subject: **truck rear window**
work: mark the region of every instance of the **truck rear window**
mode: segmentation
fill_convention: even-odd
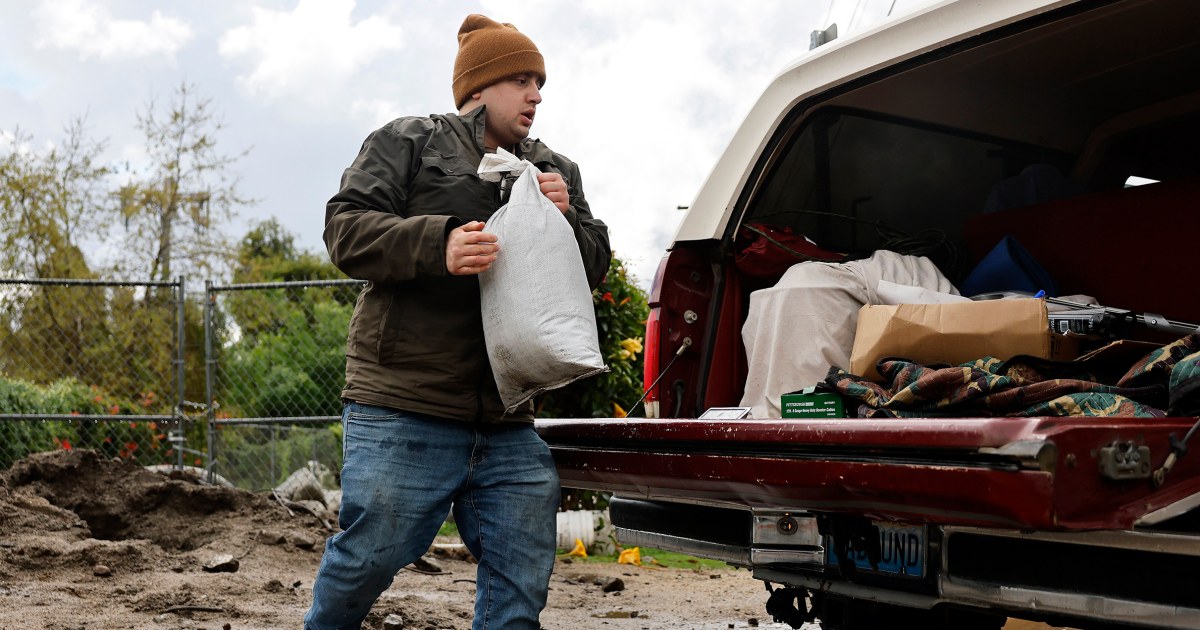
[[[1069,155],[1024,145],[1005,144],[996,140],[850,110],[833,109],[810,116],[776,154],[742,222],[791,227],[827,249],[849,253],[866,253],[879,249],[930,256],[952,280],[964,273],[960,239],[964,220],[983,211],[991,190],[1000,180],[1017,174],[1033,163],[1049,164],[1063,172],[1069,167]]]

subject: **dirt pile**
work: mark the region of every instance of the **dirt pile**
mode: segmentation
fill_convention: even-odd
[[[267,630],[298,627],[311,599],[311,588],[326,537],[332,533],[318,517],[295,509],[288,511],[268,496],[173,477],[79,450],[33,455],[0,474],[0,627],[4,629],[93,630],[141,628]],[[671,628],[783,628],[760,618],[765,591],[745,571],[652,569],[625,565],[589,565],[558,562],[542,626],[557,629],[624,627],[655,630]],[[400,619],[404,628],[468,630],[472,622],[476,564],[456,555],[429,556],[440,571],[402,570],[369,614],[365,628],[380,630],[389,616]],[[208,572],[203,567],[219,556],[233,556],[240,566],[233,572]],[[619,579],[622,589],[605,589]]]
[[[218,615],[230,618],[258,617],[262,609],[306,606],[306,593],[296,591],[302,580],[312,577],[327,532],[313,516],[290,512],[264,495],[225,487],[204,485],[188,477],[151,472],[128,462],[104,458],[94,451],[74,450],[31,455],[0,474],[0,611],[0,627],[73,629],[157,627],[166,622],[187,622],[173,627],[187,627],[195,616]],[[238,573],[210,575],[203,566],[220,555],[236,557],[244,569]]]

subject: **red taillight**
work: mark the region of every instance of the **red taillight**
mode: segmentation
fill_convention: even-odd
[[[643,368],[644,416],[648,418],[659,418],[658,408],[660,399],[658,388],[653,385],[660,376],[661,357],[660,352],[662,347],[660,318],[661,314],[660,301],[662,284],[670,255],[668,251],[660,260],[655,273],[648,298],[649,311],[646,322],[646,333],[644,339]]]
[[[659,376],[660,360],[660,309],[656,307],[650,309],[646,323],[645,341],[643,359],[644,357],[643,390],[646,394],[644,399],[645,403],[657,402],[659,398],[657,388],[651,390],[651,386]],[[649,413],[646,417],[651,417]]]

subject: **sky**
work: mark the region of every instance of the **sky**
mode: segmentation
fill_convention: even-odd
[[[467,14],[478,13],[515,25],[535,42],[545,58],[547,78],[532,135],[580,165],[584,190],[594,215],[609,225],[613,250],[646,289],[688,205],[759,94],[786,64],[809,51],[810,32],[836,22],[842,38],[927,3],[920,0],[790,0],[654,2],[643,0],[483,0],[479,1],[351,0],[55,0],[51,2],[6,2],[0,5],[0,135],[17,130],[32,136],[34,149],[62,141],[67,123],[84,116],[90,136],[106,143],[105,161],[139,164],[145,142],[135,120],[150,102],[168,103],[179,85],[191,84],[224,123],[216,144],[223,154],[248,153],[229,169],[240,180],[239,191],[257,202],[241,209],[227,233],[238,238],[253,224],[274,216],[304,250],[321,252],[325,202],[336,190],[342,173],[369,133],[399,116],[452,112],[451,76],[458,28]]]

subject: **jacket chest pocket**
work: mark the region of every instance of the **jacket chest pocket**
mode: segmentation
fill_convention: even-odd
[[[497,185],[478,178],[475,166],[458,156],[450,156],[437,153],[428,153],[421,156],[421,167],[409,189],[408,210],[412,215],[454,215],[465,221],[479,220],[484,222],[499,206],[499,194]]]

